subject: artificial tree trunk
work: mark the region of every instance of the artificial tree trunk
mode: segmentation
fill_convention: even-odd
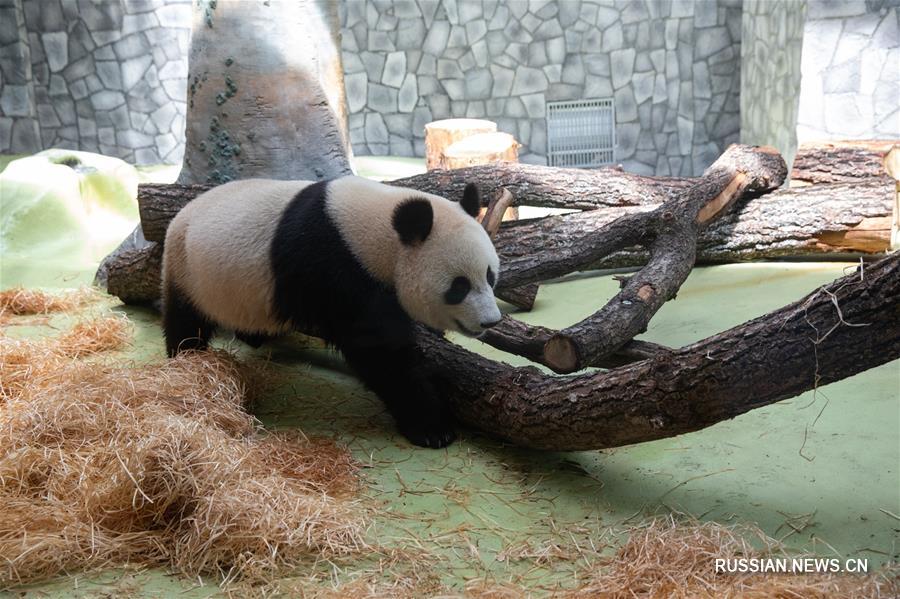
[[[217,184],[240,178],[259,178],[317,180],[350,174],[347,119],[340,48],[340,28],[337,3],[330,0],[301,0],[290,2],[212,2],[206,0],[193,3],[192,34],[189,61],[185,159],[178,182]]]
[[[337,3],[330,0],[299,0],[288,2],[198,0],[192,4],[193,12],[188,85],[185,156],[178,183],[214,185],[241,178],[261,178],[318,180],[351,174],[349,143]],[[157,297],[155,282],[162,253],[161,238],[144,235],[140,224],[99,266],[94,282],[130,303],[149,303]]]

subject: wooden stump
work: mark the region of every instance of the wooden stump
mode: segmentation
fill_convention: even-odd
[[[494,164],[500,162],[518,162],[518,149],[519,145],[513,136],[507,133],[496,132],[476,134],[455,142],[444,150],[439,165],[440,169],[451,169],[486,164]]]
[[[440,168],[440,163],[445,149],[457,141],[479,133],[493,133],[497,131],[497,124],[490,121],[477,119],[462,119],[448,119],[431,122],[425,125],[426,169],[431,170]]]

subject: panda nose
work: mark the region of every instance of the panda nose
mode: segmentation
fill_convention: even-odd
[[[483,322],[482,321],[481,326],[483,329],[487,329],[493,327],[499,323],[502,320],[498,319],[497,320],[488,322]]]

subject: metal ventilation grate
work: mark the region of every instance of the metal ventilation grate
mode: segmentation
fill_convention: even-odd
[[[615,112],[613,98],[555,102],[547,103],[547,126],[548,160],[550,166],[573,167],[596,167],[614,162],[615,134]]]

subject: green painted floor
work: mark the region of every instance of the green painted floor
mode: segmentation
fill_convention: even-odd
[[[896,361],[797,398],[767,407],[699,432],[675,438],[607,451],[553,453],[516,449],[469,430],[449,449],[435,451],[412,447],[396,433],[378,401],[360,387],[335,355],[305,342],[299,335],[253,352],[238,342],[224,341],[242,354],[267,357],[285,381],[253,410],[268,428],[298,427],[310,434],[334,435],[349,446],[362,464],[366,496],[381,507],[371,535],[386,546],[414,549],[418,543],[434,556],[434,573],[450,588],[461,589],[467,579],[484,577],[544,588],[573,584],[576,571],[586,566],[580,560],[555,562],[551,568],[535,568],[533,560],[504,559],[501,550],[530,543],[535,548],[546,542],[615,544],[617,537],[609,532],[651,514],[673,510],[728,524],[750,522],[791,546],[827,556],[867,557],[872,567],[898,557],[900,495],[900,363]],[[781,306],[842,274],[846,264],[777,263],[696,268],[674,302],[664,306],[642,338],[679,347]],[[113,572],[29,587],[25,596],[105,596],[119,592],[150,596],[204,596],[218,591],[215,586],[198,587],[160,572]],[[548,326],[560,326],[586,315],[616,291],[617,283],[608,276],[581,276],[543,286],[534,311],[520,318]],[[136,326],[136,339],[123,359],[158,359],[164,354],[156,315],[150,311],[113,304],[111,309],[125,313]],[[492,357],[524,363],[474,341],[453,336],[455,341]],[[52,283],[60,280],[40,266],[29,275]],[[345,575],[371,567],[370,559],[346,567]],[[4,276],[3,288],[19,283]],[[36,334],[39,329],[28,329],[15,334]]]

